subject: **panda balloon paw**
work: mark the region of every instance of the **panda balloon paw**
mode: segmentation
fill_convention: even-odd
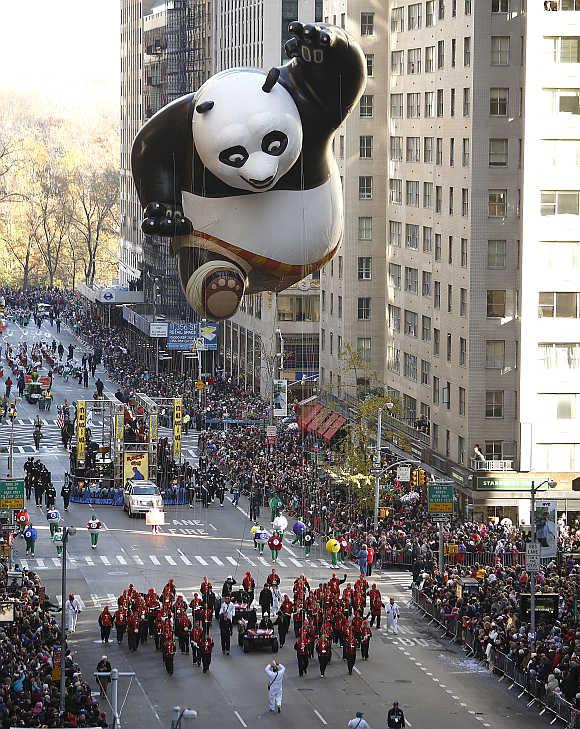
[[[171,237],[172,252],[178,258],[179,276],[188,301],[202,318],[227,319],[236,313],[244,294],[284,290],[319,269],[336,254],[342,238],[344,222],[340,174],[332,152],[332,137],[360,99],[366,84],[366,59],[360,47],[343,29],[321,23],[309,24],[290,23],[290,38],[285,47],[291,62],[268,71],[242,67],[222,71],[205,82],[197,92],[181,97],[157,112],[139,131],[132,148],[133,177],[145,212],[142,227],[145,233]]]

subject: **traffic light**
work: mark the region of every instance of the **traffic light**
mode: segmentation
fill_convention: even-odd
[[[418,487],[419,479],[419,472],[416,468],[412,471],[411,478],[411,482],[413,487],[416,488]]]
[[[426,477],[426,473],[424,469],[420,468],[419,470],[418,468],[418,483],[419,487],[423,488],[425,485]]]

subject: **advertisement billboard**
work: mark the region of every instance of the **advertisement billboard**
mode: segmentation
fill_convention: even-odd
[[[76,420],[77,428],[77,461],[80,465],[84,464],[86,451],[86,418],[87,414],[86,409],[86,400],[79,400],[77,403],[77,416]]]
[[[140,480],[148,480],[149,475],[148,464],[148,452],[144,451],[134,452],[125,451],[124,456],[124,467],[123,469],[124,483],[129,479]]]
[[[536,541],[541,547],[541,557],[557,557],[557,551],[558,530],[557,519],[557,502],[553,500],[535,501],[535,513],[534,517],[535,521]]]
[[[287,388],[287,380],[283,379],[273,381],[273,413],[274,417],[285,417],[288,415]]]
[[[174,398],[173,423],[173,457],[175,461],[180,462],[181,460],[181,437],[183,413],[183,403],[182,398]]]

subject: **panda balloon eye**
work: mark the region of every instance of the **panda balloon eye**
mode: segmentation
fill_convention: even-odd
[[[262,141],[262,149],[264,152],[273,156],[279,156],[283,154],[288,144],[288,138],[282,131],[272,131],[265,135]]]
[[[219,160],[226,165],[236,168],[241,168],[248,159],[249,155],[246,149],[242,145],[231,147],[224,150],[219,154]]]

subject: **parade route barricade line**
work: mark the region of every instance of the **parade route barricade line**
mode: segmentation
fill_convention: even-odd
[[[559,720],[563,722],[568,729],[575,729],[580,713],[567,701],[553,692],[547,689],[543,683],[537,680],[532,680],[528,674],[517,667],[514,661],[504,654],[492,647],[489,657],[489,666],[491,670],[502,674],[500,681],[506,680],[511,681],[508,691],[516,687],[520,689],[519,698],[526,694],[532,698],[526,706],[531,707],[537,702],[543,707],[539,714],[549,711],[553,716],[552,724]],[[485,659],[482,649],[471,630],[464,628],[462,619],[445,614],[425,595],[414,584],[412,588],[412,599],[414,604],[429,622],[429,626],[434,623],[444,630],[441,637],[450,636],[452,641],[462,644],[466,647],[468,652],[483,663]]]

